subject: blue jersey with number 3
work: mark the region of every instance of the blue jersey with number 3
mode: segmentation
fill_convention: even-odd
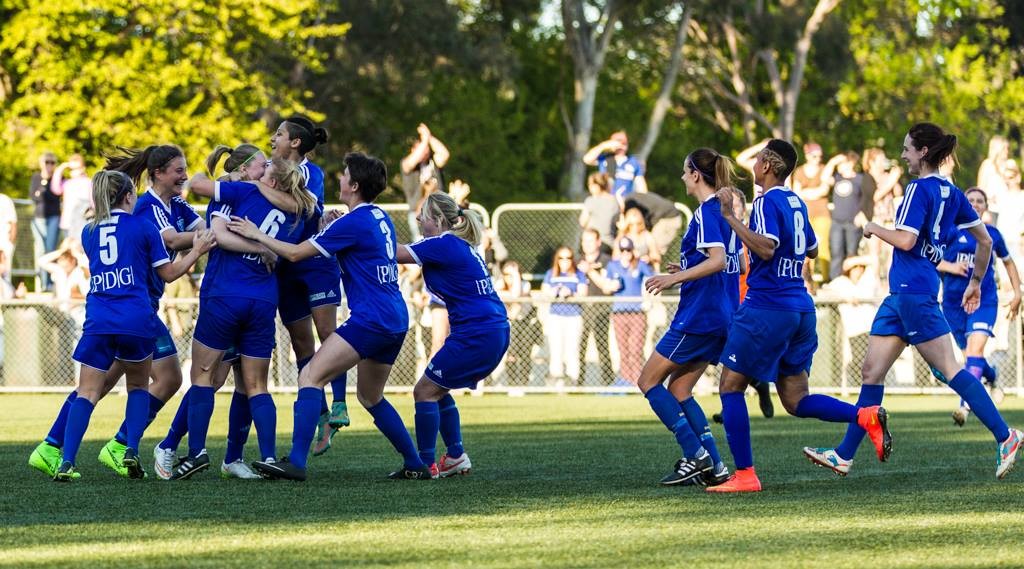
[[[964,229],[980,224],[980,220],[963,193],[947,179],[934,174],[910,182],[905,190],[903,199],[896,211],[895,228],[913,233],[918,237],[913,247],[907,252],[895,247],[889,277],[891,295],[903,293],[938,295],[940,279],[935,267],[943,258],[947,243],[955,238],[957,229]]]
[[[407,246],[414,259],[423,269],[424,282],[429,291],[443,301],[448,310],[452,333],[508,326],[507,312],[504,305],[495,292],[489,272],[483,259],[474,247],[464,240],[448,232],[438,236],[428,237]]]
[[[87,225],[81,235],[83,248],[89,260],[90,288],[86,301],[86,317],[83,330],[86,334],[123,334],[154,338],[153,319],[154,311],[151,305],[147,285],[147,279],[151,270],[169,262],[169,257],[157,228],[150,222],[121,210],[112,210],[110,218],[95,226]]]
[[[341,278],[351,315],[350,320],[375,330],[390,334],[405,333],[408,329],[408,312],[398,284],[398,266],[396,260],[396,244],[395,230],[390,218],[383,210],[373,204],[361,203],[349,213],[335,220],[308,241],[325,257],[336,256],[341,272]]]
[[[770,189],[754,200],[749,226],[752,231],[775,241],[776,247],[771,259],[765,261],[751,251],[750,272],[747,279],[748,288],[745,303],[756,308],[802,312],[815,312],[814,303],[806,289],[803,277],[803,267],[806,257],[806,252],[817,247],[816,237],[808,221],[806,205],[790,188],[778,186]]]
[[[277,304],[278,292],[276,277],[267,270],[259,255],[238,253],[218,247],[210,252],[209,259],[203,279],[200,294],[201,298],[224,296],[259,300]],[[301,219],[296,226],[296,215],[275,208],[261,193],[255,184],[247,182],[216,182],[214,196],[209,207],[209,216],[219,216],[228,219],[232,216],[247,218],[258,226],[262,232],[278,240],[294,244],[298,242],[303,225]]]

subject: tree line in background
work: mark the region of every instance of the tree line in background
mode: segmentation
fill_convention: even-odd
[[[879,145],[896,156],[909,122],[930,119],[961,136],[962,183],[971,183],[992,134],[1009,135],[1019,150],[1024,111],[1024,3],[1013,0],[415,0],[222,0],[211,2],[156,0],[140,6],[126,0],[0,0],[0,187],[12,195],[24,195],[38,153],[49,148],[62,157],[80,151],[97,167],[106,149],[166,142],[181,144],[195,171],[213,145],[248,141],[267,147],[270,132],[284,115],[303,112],[328,127],[332,141],[316,152],[326,171],[337,173],[343,153],[356,148],[381,156],[395,173],[393,198],[400,199],[397,165],[416,139],[416,125],[424,121],[452,152],[444,177],[469,181],[473,200],[492,207],[504,202],[578,200],[584,195],[582,154],[617,128],[631,134],[632,151],[646,162],[650,190],[684,201],[678,180],[685,151],[704,145],[732,154],[770,135],[821,143],[827,154]]]

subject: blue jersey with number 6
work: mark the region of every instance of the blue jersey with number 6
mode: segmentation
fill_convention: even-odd
[[[259,300],[277,304],[278,292],[276,277],[267,270],[259,255],[234,252],[219,247],[211,250],[199,297],[232,297]],[[247,182],[216,182],[214,196],[209,208],[209,217],[218,216],[228,219],[232,216],[247,218],[257,225],[262,232],[276,239],[293,244],[298,242],[303,226],[302,220],[296,223],[296,215],[275,208],[260,192],[255,184]]]
[[[818,248],[816,237],[808,221],[806,205],[790,188],[775,186],[754,200],[749,225],[752,231],[773,240],[776,246],[772,259],[764,260],[751,252],[750,272],[747,279],[748,288],[745,304],[756,308],[802,312],[815,312],[814,303],[806,289],[803,278],[803,268],[807,251]]]
[[[87,334],[123,334],[152,338],[155,334],[152,317],[154,313],[147,288],[147,279],[151,270],[169,262],[169,257],[157,228],[148,221],[118,209],[111,211],[111,217],[95,226],[87,225],[81,235],[83,248],[89,260],[90,288],[86,301],[86,317],[83,330]]]
[[[373,204],[361,203],[347,214],[335,220],[308,241],[325,257],[336,256],[341,270],[341,278],[351,315],[349,320],[378,331],[390,334],[405,333],[408,329],[408,312],[399,288],[395,230],[390,218],[383,210]]]
[[[914,294],[927,294],[933,297],[938,296],[940,279],[935,267],[943,258],[947,243],[955,238],[956,229],[965,229],[980,224],[980,220],[963,193],[948,180],[938,175],[934,174],[910,182],[905,190],[903,199],[896,211],[895,228],[913,233],[918,237],[913,247],[907,252],[895,247],[889,277],[891,294],[909,293]]]

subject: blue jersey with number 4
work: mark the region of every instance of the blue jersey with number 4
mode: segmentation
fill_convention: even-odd
[[[974,271],[975,253],[977,241],[968,230],[960,230],[954,239],[948,245],[943,260],[955,263],[964,263],[968,269],[967,275],[963,277],[947,273],[942,273],[943,298],[944,302],[959,304],[972,276]],[[981,285],[981,304],[998,304],[997,291],[994,275],[996,258],[1006,261],[1010,259],[1010,255],[1004,239],[999,230],[990,225],[985,225],[987,230],[993,242],[989,269],[984,275]]]
[[[157,228],[150,222],[117,209],[111,212],[111,217],[95,226],[87,225],[81,235],[83,248],[89,260],[90,290],[86,299],[86,317],[83,329],[85,334],[122,334],[153,338],[156,332],[152,325],[154,313],[147,288],[147,279],[151,270],[171,261]]]
[[[218,247],[211,251],[201,287],[200,297],[232,297],[259,300],[277,304],[278,292],[276,277],[267,270],[259,255],[238,253]],[[247,218],[258,226],[260,231],[278,240],[294,244],[298,242],[303,224],[301,219],[296,225],[296,215],[278,209],[265,198],[254,183],[244,182],[215,182],[214,199],[209,206],[209,217],[218,216],[228,219],[232,216]]]
[[[376,205],[362,202],[349,213],[335,220],[308,241],[325,257],[336,256],[341,272],[341,278],[351,315],[349,320],[390,335],[408,331],[408,312],[398,284],[398,266],[396,260],[396,250],[397,246],[394,227],[388,215]]]
[[[807,251],[817,248],[817,241],[808,219],[806,205],[790,188],[778,186],[770,189],[754,200],[749,225],[751,231],[775,241],[776,247],[770,260],[764,260],[755,254],[751,254],[750,271],[747,280],[748,289],[745,303],[755,308],[801,312],[815,312],[814,303],[806,289],[803,277],[803,268]]]
[[[172,229],[177,232],[191,231],[200,223],[201,219],[199,215],[181,196],[172,196],[169,206],[150,188],[139,196],[132,214],[148,220],[157,228],[162,237],[164,232]],[[148,276],[148,284],[150,297],[154,310],[158,308],[159,301],[165,291],[165,283],[153,269]],[[173,261],[176,251],[167,251]]]
[[[485,263],[476,249],[466,241],[447,232],[438,236],[428,237],[407,246],[416,263],[423,267],[423,277],[427,289],[443,301],[448,310],[452,333],[509,326],[505,307],[493,289],[493,284]]]
[[[963,193],[948,180],[934,174],[913,181],[906,187],[903,199],[896,212],[895,228],[913,233],[918,237],[913,247],[908,252],[895,247],[889,276],[890,294],[926,294],[937,298],[940,279],[935,267],[943,258],[947,243],[956,237],[955,229],[965,229],[980,224],[980,220]]]

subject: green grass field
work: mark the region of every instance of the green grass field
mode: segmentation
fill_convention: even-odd
[[[305,483],[221,480],[216,469],[184,483],[121,480],[96,462],[95,455],[120,421],[125,398],[115,397],[99,405],[78,462],[84,479],[72,485],[57,485],[25,464],[31,449],[46,432],[62,398],[55,395],[0,395],[0,469],[5,479],[0,497],[0,566],[294,567],[328,563],[332,566],[443,567],[653,567],[692,566],[753,567],[987,567],[1024,565],[1024,464],[1001,483],[994,478],[994,441],[974,418],[961,430],[949,420],[953,397],[888,398],[895,442],[892,462],[879,464],[867,442],[850,477],[841,479],[803,460],[800,447],[838,443],[842,426],[786,417],[765,420],[752,408],[755,457],[765,491],[755,495],[708,495],[695,488],[661,488],[656,483],[678,456],[674,441],[640,397],[552,396],[459,398],[467,449],[476,467],[470,476],[428,482],[388,481],[384,476],[401,461],[361,409],[353,410],[354,426],[339,433],[329,454],[311,461],[311,479]],[[211,432],[211,456],[219,467],[228,399],[221,396]],[[281,454],[290,447],[291,395],[278,395]],[[170,422],[170,409],[150,428],[142,449],[146,458]],[[1003,405],[1010,423],[1024,424],[1024,400],[1009,397]],[[411,426],[412,397],[396,394],[390,398]],[[708,415],[720,409],[716,397],[703,397]],[[722,448],[727,449],[720,425],[714,428]]]

